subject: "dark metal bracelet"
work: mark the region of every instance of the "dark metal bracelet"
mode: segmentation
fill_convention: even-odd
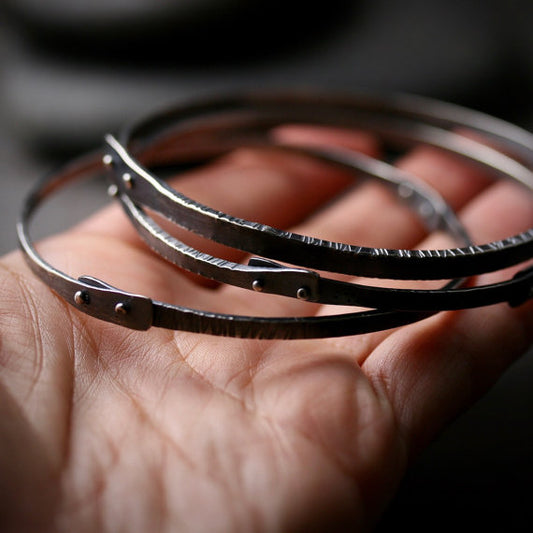
[[[217,335],[247,338],[278,339],[292,339],[346,336],[388,329],[415,322],[429,316],[434,313],[420,313],[376,310],[329,316],[273,317],[253,317],[216,313],[192,309],[152,300],[147,297],[120,290],[96,278],[87,275],[76,279],[50,265],[39,254],[32,243],[29,233],[29,225],[38,207],[54,192],[70,183],[102,172],[102,153],[84,157],[71,163],[60,170],[43,178],[26,197],[17,229],[20,246],[31,269],[39,278],[69,303],[84,313],[100,319],[134,329],[145,330],[151,327],[157,327]]]
[[[101,170],[100,155],[73,163],[56,174],[47,177],[31,192],[26,201],[18,228],[19,241],[29,263],[35,273],[74,306],[88,314],[102,319],[136,329],[146,329],[151,326],[238,337],[277,338],[309,338],[351,335],[396,327],[427,317],[434,313],[417,313],[379,310],[322,317],[248,317],[206,312],[158,302],[145,297],[122,291],[94,278],[86,276],[75,279],[57,270],[41,258],[31,243],[28,232],[28,226],[35,211],[46,197],[58,188],[80,178],[87,177]],[[516,298],[510,303],[518,304],[531,296],[533,269],[529,268],[515,276]],[[511,257],[515,263],[531,257],[524,252],[524,241],[520,241],[515,248],[507,247],[504,262]],[[148,151],[158,160],[160,147],[153,139],[142,148],[150,147]],[[191,153],[191,147],[185,147],[184,152]],[[159,142],[162,138],[158,132],[155,139]],[[523,183],[528,185],[527,171]],[[487,270],[496,269],[493,262]],[[128,180],[124,178],[123,182],[127,187]],[[280,119],[272,125],[284,122]],[[526,168],[518,164],[519,169]],[[191,201],[191,205],[200,205]],[[227,215],[220,215],[235,220]],[[264,268],[265,262],[259,268]]]
[[[497,270],[529,260],[533,255],[533,228],[508,238],[486,244],[438,250],[402,250],[375,248],[332,242],[282,231],[269,226],[239,219],[204,206],[172,189],[140,163],[149,162],[153,148],[172,144],[173,134],[196,125],[200,132],[206,120],[212,123],[215,117],[220,121],[219,141],[223,144],[226,124],[238,116],[248,121],[248,135],[263,137],[272,127],[289,122],[363,128],[375,133],[392,147],[428,144],[461,156],[482,165],[496,175],[511,178],[533,190],[533,174],[529,167],[533,162],[533,136],[519,128],[485,115],[455,106],[414,97],[400,96],[378,97],[371,95],[351,96],[303,93],[275,93],[231,96],[190,103],[156,115],[124,130],[120,138],[126,155],[118,160],[118,170],[127,179],[124,183],[129,189],[121,188],[134,202],[150,207],[187,229],[223,244],[271,259],[316,269],[354,275],[394,279],[446,279],[473,275]],[[488,135],[506,150],[506,154],[445,129],[444,126],[479,131]],[[518,152],[520,160],[511,157]]]
[[[354,305],[371,308],[425,311],[431,311],[471,308],[505,301],[515,303],[527,294],[533,273],[496,284],[458,289],[463,280],[459,279],[442,289],[422,290],[378,287],[332,280],[312,271],[293,268],[258,258],[253,258],[248,265],[244,265],[216,258],[189,247],[166,232],[124,193],[120,193],[122,176],[117,172],[111,172],[110,176],[113,182],[112,191],[119,199],[135,228],[148,245],[162,256],[182,268],[220,282],[262,292],[294,297],[323,304]],[[435,227],[437,217],[439,227],[451,234],[456,241],[472,244],[455,215],[440,196],[412,181],[407,181],[408,176],[397,168],[371,158],[345,150],[305,149],[276,145],[278,149],[313,155],[330,163],[352,170],[356,170],[364,176],[379,179],[412,207],[431,228]],[[129,160],[128,156],[117,141],[109,136],[107,140],[113,160]],[[173,140],[179,144],[187,134],[185,130]],[[202,128],[203,137],[209,137],[208,125],[204,124]],[[131,161],[129,166],[136,167],[135,162]],[[227,141],[226,149],[232,148]],[[138,168],[136,172],[141,173],[142,169]]]

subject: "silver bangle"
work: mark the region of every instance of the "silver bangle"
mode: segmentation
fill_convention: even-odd
[[[495,175],[513,179],[533,191],[533,173],[528,165],[533,165],[533,136],[516,127],[485,115],[442,103],[416,98],[392,96],[380,98],[366,95],[351,96],[304,93],[268,93],[239,95],[188,103],[152,116],[125,129],[120,136],[124,157],[116,161],[118,173],[130,175],[129,190],[120,189],[134,201],[151,208],[185,228],[225,245],[273,259],[310,268],[352,275],[393,279],[447,279],[485,273],[523,262],[533,257],[533,228],[505,239],[480,245],[438,250],[402,250],[375,248],[332,242],[282,231],[268,226],[236,218],[203,205],[172,189],[141,164],[155,147],[168,145],[176,133],[196,125],[201,132],[206,122],[221,121],[217,140],[224,145],[228,122],[240,117],[249,124],[247,132],[249,137],[262,136],[272,127],[289,122],[357,127],[369,130],[394,147],[418,144],[428,144],[478,163]],[[482,131],[499,142],[512,154],[519,151],[521,160],[447,130],[442,126]],[[217,137],[213,135],[211,141],[216,144]]]
[[[461,114],[455,106],[409,99],[405,100],[301,94],[275,94],[216,99],[180,107],[141,123],[123,133],[122,144],[109,136],[106,151],[81,158],[42,180],[26,198],[17,228],[20,245],[32,270],[56,292],[81,311],[101,319],[135,329],[147,329],[152,326],[218,335],[269,339],[310,338],[345,336],[392,328],[420,320],[442,309],[469,307],[504,301],[516,306],[533,296],[533,267],[525,268],[511,280],[479,287],[459,288],[463,279],[457,279],[436,290],[405,290],[362,286],[362,294],[355,294],[359,285],[349,284],[354,292],[353,301],[344,298],[345,284],[324,278],[306,268],[279,266],[272,259],[323,270],[394,279],[446,279],[495,270],[532,259],[533,229],[495,243],[444,250],[382,250],[325,241],[286,232],[218,212],[176,192],[146,168],[144,164],[202,160],[206,153],[216,155],[243,142],[261,145],[271,142],[265,134],[272,127],[287,121],[344,126],[363,126],[394,145],[420,143],[430,144],[474,160],[495,172],[533,188],[533,175],[528,167],[533,159],[526,142],[532,136],[510,125],[495,132],[504,123],[466,110]],[[180,243],[157,229],[143,213],[142,206],[151,207],[186,228],[228,245],[262,256],[253,260],[251,265],[242,265],[249,288],[317,301],[363,305],[365,301],[378,309],[330,316],[274,317],[253,317],[207,312],[156,301],[118,289],[88,275],[75,279],[51,266],[38,254],[29,237],[29,225],[36,210],[53,191],[73,181],[101,173],[104,163],[112,163],[117,195],[139,228],[154,229],[152,246],[178,263],[174,252]],[[449,230],[454,236],[467,238],[456,218],[437,197],[401,178],[392,185],[429,216],[423,218]],[[510,153],[520,153],[520,161],[474,142],[465,140],[442,127],[453,127],[459,124],[490,134]],[[314,148],[312,155],[335,164],[354,166],[354,156]],[[190,253],[201,261],[191,263],[193,270],[220,260],[189,248]],[[275,281],[274,290],[255,275],[270,274]],[[307,262],[306,251],[313,250],[315,262]],[[201,141],[187,145],[192,135]],[[183,145],[173,146],[182,135]],[[332,284],[324,294],[323,284]]]
[[[455,280],[441,289],[423,290],[380,287],[337,281],[321,276],[316,272],[284,265],[260,258],[252,258],[247,266],[213,257],[186,245],[161,229],[150,216],[127,195],[128,187],[132,187],[128,173],[125,187],[121,185],[124,175],[112,170],[110,174],[112,195],[117,197],[138,233],[152,249],[171,262],[184,269],[217,281],[260,292],[288,296],[322,304],[345,305],[357,305],[362,307],[416,311],[430,311],[460,309],[485,305],[506,301],[514,301],[523,294],[527,279],[517,278],[498,284],[458,289],[464,279]],[[453,212],[440,196],[427,188],[408,180],[409,176],[392,166],[363,155],[344,151],[309,148],[299,148],[275,145],[278,149],[304,153],[381,181],[411,206],[432,229],[437,220],[439,228],[446,230],[457,241],[471,244],[469,237]],[[143,172],[112,136],[107,136],[109,150],[104,159],[108,166],[113,166],[113,161],[129,161],[128,168],[136,168],[136,176]],[[187,130],[183,130],[174,140],[178,145],[187,135]],[[203,123],[203,135],[208,134],[207,126]]]
[[[202,258],[197,251],[188,250],[195,256],[192,264],[183,257],[181,245],[152,225],[141,210],[136,215],[133,211],[144,204],[185,228],[224,244],[288,263],[345,273],[397,279],[438,279],[458,275],[457,267],[466,268],[467,274],[491,271],[529,259],[532,255],[533,228],[503,241],[477,246],[461,235],[466,247],[440,250],[389,250],[351,246],[288,233],[260,224],[236,218],[202,205],[172,189],[135,159],[117,140],[108,136],[109,162],[113,164],[116,191],[132,221],[146,241],[169,260],[185,268],[214,279],[248,288],[258,286],[266,292],[296,296],[305,282],[297,279],[284,285],[255,278],[230,278],[225,273],[201,264]],[[161,155],[154,159],[154,150],[165,148],[168,162],[175,156],[191,158],[207,153],[209,147],[216,153],[240,144],[267,144],[270,128],[295,117],[307,123],[304,117],[312,103],[313,118],[320,123],[334,124],[334,119],[346,124],[347,118],[339,119],[339,107],[351,109],[356,115],[350,118],[353,124],[360,124],[394,142],[431,144],[475,161],[493,173],[513,180],[533,190],[533,175],[529,169],[510,157],[438,126],[396,119],[396,113],[418,118],[414,106],[398,106],[393,98],[379,104],[380,113],[373,109],[369,115],[366,99],[337,99],[333,96],[283,95],[239,96],[194,103],[164,112],[127,130],[123,137],[131,141],[137,157],[150,163],[162,164]],[[530,297],[532,272],[527,268],[508,281],[463,289],[403,290],[341,283],[317,276],[312,280],[307,271],[300,269],[301,276],[308,275],[305,297],[314,302],[408,310],[449,310],[481,306],[506,301],[516,305]],[[356,167],[368,175],[394,176],[397,192],[411,198],[411,205],[430,225],[450,232],[458,239],[460,224],[441,199],[424,200],[423,195],[390,167],[364,156],[323,149],[312,148],[314,155],[341,165]],[[476,129],[483,131],[502,126],[501,121],[465,110],[464,124],[476,123]],[[419,106],[433,122],[444,122],[439,117],[451,109],[458,114],[461,109],[434,102]],[[526,138],[528,134],[508,124],[506,149]],[[389,272],[391,260],[400,270]],[[139,130],[148,141],[136,139]],[[448,117],[448,127],[458,125]],[[362,109],[367,113],[362,117],[358,114]],[[527,149],[520,143],[523,155]]]

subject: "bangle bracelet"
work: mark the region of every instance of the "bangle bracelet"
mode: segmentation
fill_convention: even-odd
[[[480,245],[438,250],[402,250],[373,248],[332,242],[282,231],[269,226],[239,219],[204,206],[172,189],[139,162],[150,157],[150,151],[159,145],[172,144],[172,136],[185,124],[201,125],[217,116],[221,123],[220,138],[224,138],[224,126],[233,116],[244,117],[249,122],[248,135],[264,136],[266,131],[277,125],[290,122],[367,128],[393,147],[422,143],[434,146],[476,162],[498,175],[509,177],[533,190],[533,174],[529,168],[517,160],[494,149],[442,128],[446,126],[480,131],[501,142],[506,150],[520,152],[521,159],[528,156],[527,163],[533,165],[533,153],[525,141],[533,145],[533,136],[505,122],[458,107],[410,97],[374,97],[300,93],[267,94],[235,96],[184,105],[161,113],[125,129],[119,138],[124,149],[119,155],[116,171],[128,177],[128,191],[122,184],[120,192],[126,194],[135,202],[151,208],[183,227],[225,245],[268,258],[315,269],[353,275],[394,279],[447,279],[467,276],[493,271],[528,260],[533,256],[533,228],[505,239]]]
[[[152,249],[171,262],[182,268],[220,282],[267,293],[289,296],[323,304],[346,305],[357,305],[370,308],[425,311],[460,309],[492,304],[504,301],[513,302],[519,301],[528,292],[529,276],[525,275],[497,284],[460,289],[456,289],[464,280],[459,279],[438,290],[419,290],[376,287],[333,280],[307,270],[292,268],[259,258],[252,258],[247,266],[213,257],[187,246],[161,229],[145,211],[133,202],[125,192],[119,193],[122,176],[119,172],[110,172],[112,193],[117,196],[125,211],[139,234]],[[275,145],[279,149],[309,154],[342,167],[358,171],[366,177],[377,178],[390,187],[402,199],[406,200],[429,226],[434,228],[436,216],[440,228],[449,232],[455,240],[470,244],[470,240],[452,211],[441,198],[418,184],[407,181],[406,175],[397,168],[365,156],[346,151],[309,148],[305,149]],[[108,156],[105,160],[110,167],[113,161],[130,159],[121,146],[112,136],[107,136]],[[202,133],[209,138],[208,125],[203,124]],[[186,136],[188,131],[180,130],[181,136]],[[179,145],[181,140],[179,136],[173,140]],[[129,161],[129,167],[136,167],[134,161]],[[135,173],[142,173],[142,169],[137,168]],[[231,149],[230,143],[226,143],[226,149]]]
[[[36,251],[29,237],[29,225],[36,210],[51,193],[75,180],[100,173],[103,163],[110,160],[107,150],[103,158],[101,153],[83,158],[44,178],[27,197],[17,229],[20,245],[32,270],[56,292],[81,311],[101,319],[135,329],[147,329],[152,326],[225,336],[272,339],[309,338],[345,336],[392,328],[420,320],[458,299],[460,291],[470,304],[508,300],[511,305],[518,305],[533,295],[533,267],[521,271],[512,280],[488,286],[457,289],[461,281],[456,279],[437,291],[412,291],[408,305],[426,312],[395,311],[395,300],[389,293],[398,289],[365,288],[383,290],[383,309],[321,317],[253,317],[207,312],[154,301],[147,297],[122,291],[88,275],[75,279],[49,265]],[[178,109],[189,122],[182,134],[203,137],[206,120],[211,131],[208,141],[214,144],[208,151],[204,144],[174,147],[174,138],[183,126],[184,119],[176,126],[161,128],[161,116],[135,130],[127,149],[142,162],[164,162],[180,151],[193,160],[199,158],[195,150],[217,154],[227,141],[226,135],[229,131],[242,143],[243,132],[232,132],[228,125],[237,114],[237,122],[245,116],[246,132],[259,137],[259,145],[265,142],[265,130],[288,121],[337,125],[364,125],[393,144],[421,142],[434,145],[475,160],[499,174],[505,174],[531,188],[530,170],[517,161],[471,141],[466,146],[457,144],[458,136],[440,128],[459,123],[452,113],[441,113],[430,126],[388,116],[380,116],[373,110],[365,117],[349,116],[345,107],[320,113],[320,102],[312,98],[305,109],[296,109],[292,94],[280,108],[280,96],[275,96],[273,104],[269,104],[269,97],[262,97],[266,110],[222,106],[217,102]],[[287,254],[296,256],[291,238],[304,243],[316,242],[317,248],[337,247],[357,261],[360,250],[370,250],[378,260],[373,266],[376,277],[405,279],[436,279],[464,276],[466,272],[486,272],[531,259],[532,230],[496,243],[459,249],[428,251],[382,250],[345,245],[299,236],[231,217],[184,198],[184,224],[201,224],[194,230],[217,229],[214,235],[206,235],[217,241],[220,237],[219,226],[210,226],[217,215],[222,225],[236,221],[268,237],[269,231],[290,243],[282,252],[280,260],[287,261]],[[132,172],[127,180],[128,160],[144,174],[153,177],[118,144],[114,147],[124,152],[115,163],[120,177],[118,191],[120,199],[140,212],[148,196],[136,198],[141,180]],[[447,271],[443,260],[435,264],[443,276],[424,271],[419,264],[419,274],[411,275],[408,269],[419,263],[411,260],[416,252],[423,252],[421,259],[432,259],[425,254],[435,254],[439,260],[448,258],[444,252],[470,251],[469,261],[453,261]],[[529,164],[532,158],[520,130],[509,126],[503,146],[511,153],[516,153]],[[174,192],[154,176],[156,187],[155,203],[164,198],[162,214],[173,220],[176,205]],[[414,205],[426,206],[427,213],[434,204],[415,188],[404,183],[404,193],[413,190],[411,200]],[[386,271],[395,264],[387,259],[394,253],[412,264],[389,276]],[[256,258],[251,265],[255,272],[280,269],[274,262]],[[434,216],[426,219],[441,225],[444,211],[432,207]],[[432,115],[433,109],[425,109],[410,113],[416,118]],[[315,151],[314,156],[333,162],[331,153]],[[310,103],[317,108],[316,120],[309,120]],[[308,270],[282,266],[288,271],[309,274]],[[217,135],[213,123],[213,110],[220,127]],[[252,253],[268,256],[262,250],[252,249]],[[425,269],[431,269],[432,261],[425,261]],[[298,261],[288,261],[297,264],[308,258],[300,256]],[[328,271],[340,271],[333,265]],[[437,303],[431,304],[429,293]],[[157,124],[155,135],[150,129]],[[327,251],[321,260],[328,260]]]
[[[42,203],[54,192],[70,183],[102,172],[102,153],[97,153],[78,159],[56,172],[44,177],[29,193],[24,202],[20,218],[17,224],[17,233],[20,246],[27,262],[34,273],[56,293],[80,311],[99,319],[133,329],[144,330],[154,327],[242,338],[288,339],[318,338],[354,335],[393,328],[423,319],[434,313],[373,310],[328,316],[277,317],[254,317],[208,312],[156,301],[147,297],[120,290],[92,276],[82,276],[76,279],[50,265],[39,255],[30,238],[29,229],[32,218]]]

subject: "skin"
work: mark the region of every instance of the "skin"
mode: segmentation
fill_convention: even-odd
[[[532,301],[515,309],[503,304],[478,309],[443,313],[402,328],[362,336],[300,341],[265,341],[230,339],[156,329],[138,333],[88,317],[69,306],[30,273],[19,251],[0,259],[0,527],[1,531],[152,532],[228,532],[369,531],[375,525],[411,461],[451,420],[477,400],[531,344],[533,337]],[[241,149],[208,168],[192,172],[175,183],[185,194],[232,214],[326,238],[384,247],[439,247],[450,243],[441,235],[426,236],[418,220],[374,183],[364,184],[331,201],[349,182],[347,176],[301,156]],[[113,205],[72,229],[39,244],[39,251],[52,263],[74,275],[91,274],[126,290],[191,307],[251,315],[305,315],[332,312],[325,307],[214,284],[180,272],[144,247],[119,208]],[[532,199],[515,185],[491,182],[480,170],[430,148],[415,148],[397,163],[437,188],[456,209],[478,243],[501,238],[533,226]],[[287,126],[275,133],[287,142],[340,145],[376,155],[380,148],[375,140],[359,132]],[[187,242],[224,257],[244,261],[244,254],[189,236]],[[513,270],[480,276],[479,284],[507,278]]]

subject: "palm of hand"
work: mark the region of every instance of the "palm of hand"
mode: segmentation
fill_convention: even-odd
[[[410,457],[451,417],[469,404],[531,341],[526,323],[531,317],[526,305],[514,311],[505,306],[455,313],[445,313],[395,331],[350,338],[303,341],[265,341],[228,339],[160,330],[139,333],[112,326],[78,314],[27,273],[17,253],[2,261],[4,294],[0,315],[0,389],[4,440],[0,456],[5,529],[24,530],[23,523],[36,530],[117,531],[261,531],[334,530],[349,525],[371,526],[391,495]],[[228,305],[231,312],[247,314],[307,314],[305,303],[245,294],[231,287],[205,288],[189,278],[181,277],[136,242],[117,210],[111,210],[45,245],[47,257],[71,270],[94,274],[126,289],[121,265],[130,265],[130,288],[156,298],[201,308]],[[450,201],[460,207],[475,196],[463,183],[485,183],[474,171],[431,152],[413,154],[405,166],[454,165],[460,170],[457,184],[448,184]],[[343,206],[334,206],[305,228],[309,233],[324,225],[324,217],[331,221],[328,237],[342,239],[342,231],[352,231],[352,240],[365,235],[355,216],[349,229],[334,223]],[[516,226],[532,224],[530,208],[517,209],[517,190],[504,190],[514,217],[501,231],[511,233]],[[286,188],[287,161],[266,160],[274,169],[270,182]],[[486,227],[491,192],[480,206],[472,208],[471,225]],[[396,215],[406,221],[408,233],[385,245],[396,246],[421,236],[403,212]],[[246,164],[232,159],[237,181],[254,170],[247,153]],[[385,201],[372,187],[357,193],[368,203]],[[480,319],[489,325],[490,331],[472,331]],[[349,141],[361,148],[358,136]],[[513,349],[504,351],[511,337]]]

